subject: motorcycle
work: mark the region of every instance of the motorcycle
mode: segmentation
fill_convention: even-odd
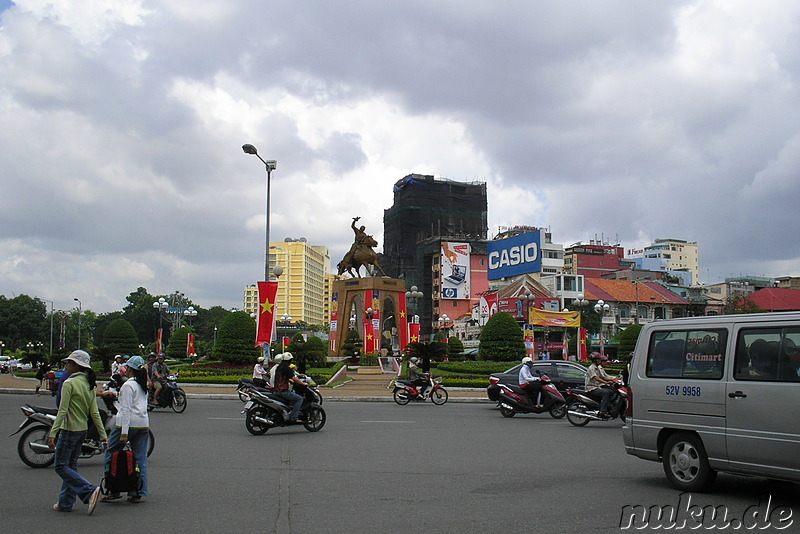
[[[18,441],[18,453],[21,460],[27,465],[34,468],[43,468],[54,464],[55,450],[48,447],[47,440],[56,417],[57,409],[24,404],[21,409],[26,418],[12,436],[24,430]],[[105,447],[94,424],[90,423],[89,428],[82,444],[80,458],[89,458],[105,452]],[[116,416],[101,408],[100,413],[107,435],[116,427]],[[148,458],[154,449],[155,439],[151,429],[149,433]]]
[[[245,426],[252,435],[260,435],[264,434],[273,427],[280,427],[294,425],[289,419],[291,408],[284,401],[273,396],[271,391],[259,388],[251,388],[250,397],[241,413],[245,415]],[[304,397],[299,416],[305,429],[310,432],[316,432],[322,429],[326,421],[326,413],[317,401],[317,397],[311,387],[296,386],[295,391]]]
[[[428,374],[428,386],[424,394],[419,390],[418,386],[406,380],[395,379],[389,384],[388,388],[394,388],[393,393],[394,401],[399,405],[405,405],[412,401],[426,401],[429,397],[435,405],[442,405],[447,402],[448,398],[447,390],[441,384],[442,380],[441,377],[433,378]]]
[[[586,391],[567,389],[567,420],[575,426],[585,426],[591,421],[603,421],[612,420],[618,417],[624,422],[626,418],[627,400],[629,392],[628,387],[623,385],[621,378],[617,378],[612,386],[613,390],[609,400],[607,417],[598,416],[600,405],[599,401],[590,396]]]
[[[259,385],[255,383],[254,379],[250,378],[241,378],[238,380],[237,391],[239,398],[242,402],[246,402],[250,399],[250,395],[253,390],[257,390],[263,392],[272,392],[272,387],[268,385]],[[309,376],[302,374],[297,374],[296,376],[305,383],[314,396],[317,403],[321,405],[323,404],[323,398],[316,383]]]
[[[541,392],[542,403],[540,408],[536,408],[536,406],[522,388],[499,383],[500,391],[499,407],[501,415],[508,418],[513,417],[517,413],[532,413],[536,414],[548,412],[555,419],[563,418],[567,412],[565,399],[552,382],[547,375],[540,374],[542,387]]]
[[[148,412],[156,408],[164,408],[171,407],[174,412],[181,413],[187,408],[187,398],[183,389],[178,386],[177,382],[178,374],[170,374],[166,379],[166,384],[161,390],[158,397],[157,402],[154,403],[152,391],[148,397]]]

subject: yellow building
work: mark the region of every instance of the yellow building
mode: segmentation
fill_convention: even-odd
[[[325,324],[329,319],[329,297],[326,293],[326,278],[330,270],[330,253],[326,247],[310,245],[303,237],[297,240],[270,243],[270,264],[283,266],[284,271],[279,278],[276,317],[279,321],[282,316],[291,316],[292,322],[303,321],[308,324]],[[251,285],[244,289],[244,310],[250,313],[256,313],[258,305],[257,286]]]

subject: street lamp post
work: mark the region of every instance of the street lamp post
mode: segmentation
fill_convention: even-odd
[[[78,341],[77,346],[78,350],[80,350],[81,342],[81,321],[82,309],[82,305],[81,301],[77,298],[72,299],[77,302],[78,302],[79,306],[79,311],[78,318],[79,322],[78,329]]]
[[[193,319],[197,316],[198,312],[197,311],[193,306],[189,306],[183,313],[184,317],[186,317],[187,321],[189,324],[189,328],[191,331],[192,323]]]
[[[256,155],[265,165],[267,174],[266,191],[266,208],[265,212],[266,230],[266,246],[265,269],[265,281],[269,281],[270,268],[269,263],[270,235],[270,192],[271,172],[276,169],[277,164],[277,160],[265,160],[259,155],[255,146],[251,144],[245,144],[241,147],[246,154]]]
[[[448,322],[449,324],[450,319],[447,314],[442,314],[437,321],[439,326],[439,330],[440,334],[444,329],[445,337],[445,342],[447,342]]]
[[[0,356],[2,356],[2,353],[5,346],[4,342],[0,341]]]
[[[411,304],[412,316],[410,322],[415,323],[419,323],[419,318],[417,314],[417,304],[418,300],[424,296],[422,292],[418,290],[418,287],[414,285],[405,294],[407,301],[411,299]]]
[[[153,302],[153,308],[158,309],[159,321],[159,327],[157,335],[157,340],[156,353],[161,355],[162,351],[163,321],[163,316],[164,310],[168,308],[169,304],[164,297],[160,297],[157,301]]]
[[[606,303],[602,300],[598,300],[593,309],[599,314],[601,318],[600,327],[600,352],[601,356],[605,356],[604,349],[604,327],[603,320],[610,308],[609,304]]]

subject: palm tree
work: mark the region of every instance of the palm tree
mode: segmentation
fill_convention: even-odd
[[[407,349],[410,355],[418,357],[422,360],[422,371],[426,373],[430,371],[430,363],[432,360],[437,361],[442,361],[448,355],[447,344],[434,341],[432,342],[413,342],[408,344]]]

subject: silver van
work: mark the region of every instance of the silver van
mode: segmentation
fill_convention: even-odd
[[[642,327],[630,368],[630,392],[627,419],[623,431],[626,453],[645,459],[662,462],[666,476],[674,486],[684,491],[698,491],[712,483],[719,471],[800,482],[800,312],[784,312],[683,318],[652,322]]]

